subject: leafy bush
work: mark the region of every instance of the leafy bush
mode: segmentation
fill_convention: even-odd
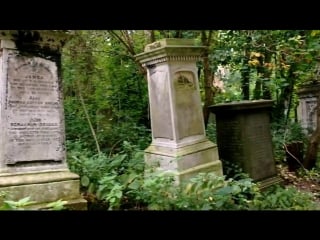
[[[271,210],[315,210],[316,208],[313,195],[309,193],[299,191],[297,188],[291,186],[289,187],[283,187],[276,185],[271,187],[266,191],[261,194],[255,201],[255,207],[259,210],[266,210],[264,209]]]
[[[209,122],[206,129],[206,135],[210,141],[214,142],[212,143],[217,143],[216,136],[216,123],[214,122]]]
[[[133,145],[126,141],[122,142],[122,150],[118,153],[111,155],[106,155],[105,153],[97,154],[92,154],[89,150],[82,151],[84,152],[79,151],[79,143],[69,143],[68,159],[68,164],[71,171],[76,173],[80,176],[82,191],[95,195],[98,200],[102,200],[108,203],[108,208],[111,210],[120,208],[124,198],[128,201],[128,199],[131,190],[139,187],[141,183],[141,177],[143,176],[144,168],[144,155],[143,151],[139,150],[137,146]],[[126,197],[123,196],[127,193]]]
[[[19,201],[8,200],[7,198],[8,192],[0,191],[0,210],[26,210],[27,205],[28,206],[36,203],[35,201],[31,201],[29,196],[26,197],[18,200]],[[60,199],[59,200],[52,202],[48,203],[46,206],[46,210],[64,210],[65,208],[65,206],[63,206],[69,202],[65,201],[64,201]]]
[[[139,200],[142,200],[148,204],[148,210],[223,210],[248,209],[251,202],[258,190],[256,184],[251,181],[251,179],[243,179],[240,181],[235,181],[230,178],[227,182],[223,176],[217,176],[213,173],[200,173],[188,181],[182,182],[178,187],[175,183],[175,175],[171,173],[161,172],[157,173],[155,172],[146,178],[140,190],[137,194]]]
[[[307,136],[303,130],[303,129],[299,123],[291,122],[286,125],[285,127],[284,123],[271,123],[272,138],[274,153],[276,162],[280,163],[284,161],[285,161],[285,153],[284,144],[289,144],[295,142],[303,142],[303,145],[306,146],[308,140]]]

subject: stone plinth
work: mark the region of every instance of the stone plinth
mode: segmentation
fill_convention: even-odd
[[[86,205],[84,200],[80,197],[79,177],[69,171],[66,160],[64,118],[62,88],[61,83],[61,48],[71,35],[61,31],[0,30],[0,49],[1,53],[0,60],[0,125],[1,129],[0,140],[0,191],[7,191],[10,200],[17,200],[28,196],[39,205],[62,199],[81,205],[85,209]]]
[[[196,63],[200,58],[202,47],[195,46],[194,40],[186,39],[164,39],[157,42],[147,45],[144,52],[136,56],[137,60],[140,61],[147,70],[152,134],[152,143],[145,151],[145,160],[148,165],[158,162],[161,170],[170,170],[177,173],[179,181],[193,176],[200,172],[214,172],[218,175],[222,175],[221,161],[219,159],[217,146],[208,140],[205,134],[205,130],[202,111]]]
[[[222,162],[227,161],[231,163],[235,163],[241,167],[253,180],[261,182],[262,187],[268,186],[268,185],[280,182],[280,180],[277,175],[273,154],[272,139],[270,128],[270,111],[273,104],[273,100],[257,100],[255,101],[246,101],[227,103],[214,105],[209,107],[210,111],[215,114],[216,118],[217,138],[217,142],[219,151],[219,155]]]

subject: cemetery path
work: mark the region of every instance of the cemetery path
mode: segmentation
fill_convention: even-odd
[[[309,175],[302,174],[298,174],[300,173],[298,172],[303,170],[293,171],[289,171],[287,166],[283,166],[279,165],[276,167],[278,168],[280,177],[284,179],[284,184],[287,186],[294,186],[298,188],[301,191],[312,193],[315,198],[315,201],[319,203],[319,207],[320,205],[320,178],[319,173],[315,172],[312,175],[312,170]]]

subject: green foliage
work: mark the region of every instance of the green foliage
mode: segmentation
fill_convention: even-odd
[[[235,181],[231,179],[226,181],[223,176],[217,176],[213,173],[201,173],[187,181],[183,182],[178,187],[175,183],[175,174],[164,172],[150,174],[145,180],[141,190],[137,196],[146,203],[148,203],[148,209],[153,210],[221,210],[248,209],[253,198],[258,190],[255,184],[249,179],[243,179],[240,181]]]
[[[226,178],[227,179],[231,179],[229,178],[236,180],[244,179],[249,177],[247,173],[243,172],[243,170],[239,164],[235,162],[229,161],[222,159],[223,165],[223,172]]]
[[[149,210],[267,210],[271,209],[288,210],[293,210],[314,209],[313,200],[310,195],[300,192],[294,188],[283,189],[279,187],[270,189],[268,191],[260,192],[258,184],[253,182],[246,174],[242,173],[241,169],[233,165],[233,173],[238,172],[226,180],[226,176],[217,176],[213,173],[200,173],[196,176],[177,185],[175,173],[166,171],[157,171],[153,168],[144,169],[143,151],[138,151],[136,147],[127,142],[123,144],[123,152],[111,156],[101,155],[91,155],[85,152],[83,154],[77,153],[78,144],[74,144],[74,149],[69,156],[70,167],[80,175],[82,189],[96,195],[97,199],[104,201],[106,203],[109,210],[132,209],[136,209],[145,208]]]
[[[312,170],[304,169],[298,169],[297,174],[298,176],[303,178],[304,179],[308,181],[313,181],[318,182],[320,178],[320,172],[319,167],[315,166],[317,167],[310,169]]]
[[[103,200],[109,204],[109,209],[112,210],[119,209],[124,198],[124,194],[128,193],[126,197],[130,197],[130,191],[140,187],[141,182],[140,180],[143,175],[144,169],[144,156],[143,151],[139,150],[137,146],[133,145],[126,141],[122,142],[121,151],[115,154],[109,156],[103,153],[94,155],[89,151],[79,151],[81,144],[80,142],[74,143],[69,142],[68,160],[68,164],[71,171],[80,175],[82,190],[92,194],[96,194],[98,200]]]
[[[114,151],[113,146],[126,140],[134,143],[143,145],[142,140],[138,143],[139,140],[142,136],[135,135],[137,128],[149,128],[147,84],[139,70],[139,65],[135,62],[133,57],[128,55],[128,51],[122,43],[110,36],[109,31],[92,31],[75,31],[75,35],[64,48],[62,61],[63,75],[66,139],[74,141],[81,139],[86,148],[93,150],[96,149],[96,142],[93,136],[92,130],[93,130],[97,138],[101,151]],[[131,31],[128,36],[133,37],[136,44],[134,47],[140,51],[143,47],[144,42],[140,31]],[[88,126],[90,121],[93,129]],[[88,116],[84,113],[86,108]],[[127,136],[123,133],[127,132]]]
[[[272,136],[272,140],[274,152],[274,155],[277,162],[282,162],[285,158],[285,153],[284,144],[289,144],[295,142],[303,142],[304,146],[306,146],[308,141],[308,138],[303,129],[300,123],[293,122],[289,122],[287,123],[289,124],[285,125],[282,120],[281,122],[272,122],[271,126]]]
[[[221,79],[222,80],[224,84],[223,86],[224,90],[220,92],[217,93],[214,98],[214,102],[217,104],[218,103],[222,103],[235,101],[239,101],[242,99],[241,90],[241,76],[240,72],[236,69],[232,69],[233,71],[229,74]]]
[[[104,134],[99,136],[99,139],[102,144],[102,148],[106,152],[118,153],[119,152],[124,151],[125,144],[121,144],[124,142],[130,142],[130,144],[135,146],[139,149],[145,149],[150,144],[151,140],[151,130],[142,125],[138,125],[132,122],[128,122],[124,121],[124,122],[115,123],[109,128],[104,129]]]
[[[313,196],[310,194],[302,192],[293,187],[284,188],[277,185],[261,192],[258,184],[254,183],[251,178],[242,178],[235,180],[231,178],[227,180],[222,176],[217,176],[212,173],[200,173],[196,176],[184,182],[177,186],[175,182],[175,175],[169,172],[155,172],[146,178],[141,188],[136,194],[139,201],[143,201],[148,207],[149,210],[271,210],[275,209],[280,210],[314,210],[316,207]]]
[[[216,133],[217,135],[216,130],[216,123],[214,122],[209,122],[206,129],[206,135],[210,141],[213,141],[211,142],[216,143],[217,141],[216,136],[217,138]]]
[[[135,191],[136,199],[148,205],[148,210],[170,210],[174,209],[174,205],[177,194],[178,189],[174,184],[175,179],[174,178],[174,174],[166,172],[162,172],[158,173],[156,172],[152,172],[148,174],[148,177],[143,182],[142,186]]]
[[[147,83],[141,71],[141,66],[134,60],[134,54],[142,52],[144,46],[149,40],[141,30],[91,31],[79,31],[66,47],[63,54],[63,65],[64,97],[69,168],[80,175],[82,190],[97,194],[99,198],[109,203],[109,209],[120,209],[125,202],[135,201],[150,205],[150,209],[217,209],[224,207],[228,209],[236,209],[233,203],[240,202],[240,209],[247,209],[252,202],[252,195],[248,200],[246,194],[242,194],[244,188],[241,184],[249,184],[239,167],[228,163],[223,164],[227,184],[220,191],[198,190],[217,180],[205,181],[203,176],[195,180],[192,186],[198,186],[196,190],[184,191],[179,188],[171,186],[173,179],[157,176],[143,177],[144,165],[142,149],[146,148],[151,141],[151,136],[148,113]],[[311,71],[315,64],[314,57],[320,47],[317,31],[285,30],[221,30],[212,32],[212,40],[209,44],[209,67],[212,75],[220,65],[227,67],[231,73],[222,78],[225,90],[215,94],[214,99],[215,103],[242,100],[243,72],[248,73],[249,79],[250,94],[255,93],[254,98],[260,98],[263,91],[271,91],[271,96],[279,106],[280,116],[284,114],[284,105],[291,95],[293,107],[297,102],[297,96],[291,91],[296,91],[298,84],[302,84],[312,79]],[[303,139],[300,129],[296,126],[285,126],[280,124],[273,129],[273,140],[276,159],[283,159],[285,152],[282,147],[284,143]],[[181,30],[148,30],[153,31],[155,38],[172,37],[196,38],[199,44],[201,31]],[[101,149],[102,154],[96,154],[94,138],[88,123],[90,119]],[[207,136],[211,141],[216,142],[216,133],[213,126],[208,125]],[[81,106],[81,95],[88,112],[89,120]],[[261,55],[260,61],[252,59],[251,55]],[[200,82],[202,95],[204,87]]]
[[[48,203],[46,206],[47,210],[64,210],[66,209],[65,206],[68,202],[69,201],[64,201],[61,199],[58,200],[53,202]]]
[[[100,200],[104,200],[108,202],[109,204],[109,208],[110,210],[114,209],[118,209],[120,206],[122,196],[123,192],[123,187],[125,187],[118,182],[116,180],[117,175],[113,173],[111,173],[104,175],[99,181],[99,186],[97,190],[97,198]]]
[[[3,202],[3,206],[0,207],[0,210],[24,210],[24,207],[35,203],[34,201],[30,201],[30,197],[26,197],[16,201],[8,200],[4,200]]]
[[[34,201],[30,201],[30,197],[29,196],[18,200],[19,201],[14,201],[6,199],[8,192],[1,191],[0,194],[0,210],[26,210],[27,205],[28,206],[37,203]],[[52,202],[48,203],[46,206],[46,210],[61,210],[65,209],[64,205],[68,202],[66,201],[64,201],[60,199],[59,200]]]
[[[286,187],[286,188],[276,185],[271,187],[260,195],[260,197],[255,200],[255,207],[259,210],[266,210],[264,209],[273,210],[316,210],[317,206],[315,205],[314,198],[312,194],[300,191],[294,187]]]

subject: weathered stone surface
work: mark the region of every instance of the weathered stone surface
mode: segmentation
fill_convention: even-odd
[[[213,172],[220,176],[222,175],[222,167],[221,162],[218,155],[217,145],[207,140],[202,142],[177,148],[158,146],[151,144],[145,151],[145,158],[147,166],[156,166],[159,171],[168,171],[173,172],[177,174],[177,181],[180,182],[196,175],[201,172]]]
[[[7,60],[7,89],[5,95],[5,101],[4,108],[6,124],[4,131],[6,141],[4,147],[4,159],[7,164],[15,164],[16,162],[31,161],[43,161],[47,160],[56,161],[61,161],[65,158],[64,135],[64,129],[59,85],[56,64],[52,61],[37,57],[30,57],[11,54]]]
[[[32,184],[36,184],[52,182],[56,182],[70,180],[78,180],[79,178],[80,177],[76,174],[68,171],[48,171],[44,172],[24,173],[8,174],[4,174],[0,175],[0,187],[16,186],[21,185]]]
[[[145,52],[137,55],[136,58],[147,68],[148,76],[148,85],[150,105],[152,134],[152,143],[145,151],[145,157],[146,163],[151,165],[158,161],[162,170],[169,170],[181,175],[181,179],[202,171],[213,171],[221,175],[222,173],[221,163],[218,157],[217,147],[206,138],[197,73],[196,60],[199,60],[203,47],[196,46],[194,40],[178,39],[164,39],[146,46]]]
[[[222,161],[227,161],[232,163],[236,163],[242,168],[244,172],[248,173],[251,178],[258,181],[275,177],[277,174],[273,154],[271,130],[270,129],[270,112],[273,102],[272,100],[258,100],[254,101],[244,101],[214,105],[208,108],[216,115],[217,141],[219,152],[219,156]]]
[[[300,123],[305,132],[309,134],[313,132],[316,128],[316,117],[317,113],[316,109],[317,105],[317,98],[319,97],[320,93],[320,85],[319,83],[317,84],[312,84],[303,86],[298,90],[299,104],[297,110],[297,116]]]
[[[0,30],[0,154],[0,191],[8,191],[8,199],[13,200],[18,200],[28,196],[39,205],[61,199],[66,200],[72,200],[79,208],[86,201],[81,198],[80,193],[79,176],[69,171],[66,161],[65,137],[61,71],[61,49],[70,36],[63,31],[25,30]]]
[[[54,171],[52,172],[21,173],[17,174],[8,174],[0,177],[0,191],[8,192],[6,198],[15,201],[19,200],[26,197],[30,197],[30,201],[35,201],[35,203],[27,207],[29,209],[37,209],[44,208],[47,203],[56,201],[60,199],[69,202],[65,205],[70,207],[70,209],[76,208],[79,210],[85,210],[86,206],[83,204],[87,201],[81,198],[79,190],[80,186],[79,176],[68,171]]]

